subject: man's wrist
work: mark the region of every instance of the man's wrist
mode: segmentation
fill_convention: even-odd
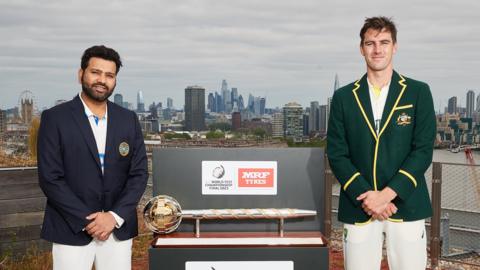
[[[115,227],[116,228],[118,229],[119,228],[123,225],[124,221],[124,219],[123,219],[114,212],[112,211],[107,212],[110,213],[114,218],[116,222]]]
[[[381,192],[382,196],[385,200],[386,203],[388,203],[392,201],[397,195],[397,194],[394,190],[387,186]]]

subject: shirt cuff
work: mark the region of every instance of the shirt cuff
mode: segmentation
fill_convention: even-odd
[[[117,229],[121,227],[123,225],[124,221],[124,219],[123,219],[114,212],[113,211],[109,211],[109,213],[111,213],[116,221],[116,225],[115,226]]]

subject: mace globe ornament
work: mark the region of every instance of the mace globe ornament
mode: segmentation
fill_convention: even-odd
[[[172,232],[176,230],[180,224],[182,219],[182,212],[180,204],[173,198],[169,196],[165,195],[159,195],[150,199],[147,203],[144,208],[143,214],[145,223],[148,229],[149,229],[155,233],[162,234],[167,234]]]

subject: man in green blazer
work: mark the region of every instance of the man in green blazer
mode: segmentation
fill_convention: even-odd
[[[431,216],[432,210],[424,175],[432,160],[434,138],[436,133],[435,115],[431,93],[427,84],[406,77],[393,70],[392,58],[397,49],[396,28],[391,19],[384,17],[374,17],[366,19],[360,33],[360,52],[364,56],[368,72],[360,79],[337,90],[332,99],[328,126],[327,153],[332,170],[341,185],[338,219],[344,223],[344,243],[345,269],[380,269],[384,234],[390,269],[410,270],[425,269],[427,260],[425,227],[424,219]]]

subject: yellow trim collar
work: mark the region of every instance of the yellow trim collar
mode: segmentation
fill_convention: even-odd
[[[360,176],[360,173],[358,172],[354,174],[345,184],[343,188],[343,189],[345,192],[347,188],[353,181],[354,180],[359,176]]]
[[[400,168],[399,173],[401,173],[408,177],[408,179],[412,181],[414,185],[414,187],[417,187],[417,182],[415,178],[409,173],[401,169]]]
[[[365,120],[366,121],[371,132],[376,141],[378,140],[377,137],[377,135],[372,126],[370,122],[360,101],[356,92],[359,88],[360,87],[359,80],[357,80],[354,85],[355,85],[355,88],[352,90],[355,97],[357,103]]]

